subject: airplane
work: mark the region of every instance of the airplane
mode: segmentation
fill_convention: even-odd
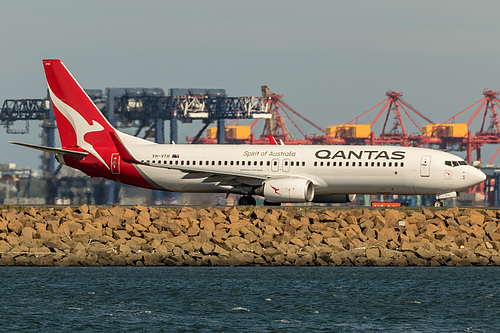
[[[446,152],[423,148],[392,146],[300,145],[280,145],[275,141],[270,145],[207,145],[185,144],[159,144],[118,131],[107,120],[61,61],[57,59],[42,60],[62,147],[56,148],[16,142],[11,143],[55,154],[58,162],[82,171],[91,177],[101,177],[122,183],[155,190],[198,193],[231,193],[241,195],[238,205],[256,205],[255,195],[264,197],[264,205],[280,205],[284,203],[345,203],[354,201],[357,194],[383,194],[436,195],[435,206],[443,206],[443,199],[457,197],[457,192],[465,190],[484,181],[486,177],[482,171],[468,164],[461,158]]]

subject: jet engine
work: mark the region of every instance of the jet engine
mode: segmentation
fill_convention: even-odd
[[[324,194],[320,195],[315,195],[313,200],[312,201],[316,203],[344,203],[351,202],[355,200],[356,196],[355,194]]]
[[[267,180],[264,185],[255,191],[256,194],[264,196],[265,200],[269,202],[282,203],[297,203],[310,202],[314,196],[314,188],[312,183],[310,180],[301,178],[286,178],[282,179]]]

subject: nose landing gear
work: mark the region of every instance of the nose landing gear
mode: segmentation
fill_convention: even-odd
[[[457,197],[457,192],[453,191],[454,192],[451,192],[439,194],[436,195],[436,199],[434,202],[434,207],[443,207],[443,199],[453,198]]]
[[[443,201],[441,200],[435,200],[434,203],[434,207],[442,207],[443,205]]]

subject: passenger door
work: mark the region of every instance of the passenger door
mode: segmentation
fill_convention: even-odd
[[[427,155],[423,155],[421,159],[420,169],[421,177],[429,177],[430,175],[430,170],[431,156]]]

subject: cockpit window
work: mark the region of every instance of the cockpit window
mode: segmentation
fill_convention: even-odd
[[[466,165],[468,164],[464,161],[445,161],[445,165],[447,166],[454,167],[461,165]]]

